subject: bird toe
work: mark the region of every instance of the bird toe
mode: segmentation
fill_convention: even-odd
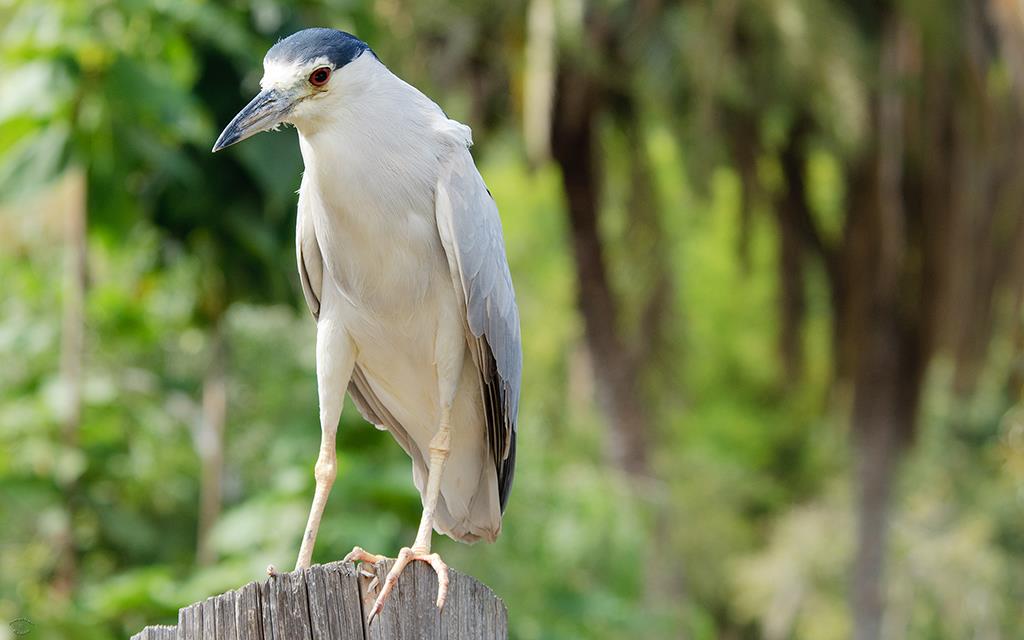
[[[408,565],[417,560],[428,563],[434,570],[438,579],[438,593],[435,605],[440,609],[444,606],[447,596],[449,584],[448,567],[438,554],[407,547],[403,547],[400,552],[387,576],[370,612],[368,619],[369,624],[382,611],[386,601],[393,590],[401,574]]]

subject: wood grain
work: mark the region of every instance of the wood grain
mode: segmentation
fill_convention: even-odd
[[[240,588],[182,608],[175,626],[149,626],[133,636],[131,640],[504,640],[509,636],[506,606],[489,588],[470,577],[451,570],[448,600],[442,611],[435,607],[437,580],[432,569],[423,562],[415,562],[406,569],[380,615],[369,626],[364,619],[392,562],[388,560],[375,565],[355,567],[350,563],[339,562],[314,566],[304,571],[278,574],[262,582],[252,582]]]
[[[238,636],[238,640],[263,640],[261,607],[258,584],[254,582],[248,584],[236,591],[235,608],[235,626]]]
[[[424,562],[414,562],[406,568],[380,615],[367,627],[366,636],[367,640],[461,640],[465,639],[502,640],[508,636],[507,612],[504,604],[489,588],[470,577],[449,569],[450,584],[447,601],[443,609],[439,610],[435,606],[437,594],[437,578],[433,569]],[[372,567],[381,585],[394,561],[386,560]]]
[[[146,628],[137,634],[132,636],[131,640],[176,640],[176,626],[160,625],[146,627]]]

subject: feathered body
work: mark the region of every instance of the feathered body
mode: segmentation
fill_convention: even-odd
[[[463,212],[470,216],[497,216],[469,155],[470,128],[449,119],[429,98],[391,73],[369,50],[349,62],[328,95],[318,98],[314,109],[301,104],[295,109],[305,170],[300,190],[297,235],[298,265],[308,303],[318,321],[318,330],[352,351],[354,361],[348,388],[362,415],[382,429],[388,429],[413,460],[413,479],[421,494],[426,490],[430,443],[441,421],[441,387],[447,370],[457,381],[451,412],[452,446],[441,482],[434,529],[462,541],[493,540],[500,532],[502,509],[511,483],[520,362],[518,321],[507,266],[496,277],[503,299],[485,298],[482,325],[472,328],[473,287],[457,264],[467,253],[476,261],[504,260],[500,231],[476,245],[467,239],[459,255],[459,230],[445,239],[438,207],[459,208],[447,192],[453,178],[480,182],[463,208],[479,208],[472,199],[486,198],[485,210]],[[502,346],[502,355],[491,351],[500,341],[485,334],[492,324],[513,333],[515,344]],[[515,369],[515,385],[508,385],[498,373],[496,357]],[[336,375],[338,386],[344,386],[344,370]]]

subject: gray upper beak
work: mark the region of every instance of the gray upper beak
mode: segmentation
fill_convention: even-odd
[[[292,101],[287,99],[279,90],[270,89],[262,91],[236,115],[219,136],[211,151],[216,152],[263,131],[270,129],[281,123],[291,109]]]

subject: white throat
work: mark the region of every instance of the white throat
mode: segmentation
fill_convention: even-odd
[[[469,127],[447,118],[439,107],[422,93],[396,76],[372,54],[365,53],[336,72],[329,92],[300,106],[293,121],[298,131],[306,173],[304,180],[315,180],[323,194],[332,200],[332,206],[348,209],[363,207],[386,208],[393,212],[432,209],[432,202],[420,202],[427,197],[431,198],[440,172],[440,164],[453,146],[467,146],[472,143]]]

